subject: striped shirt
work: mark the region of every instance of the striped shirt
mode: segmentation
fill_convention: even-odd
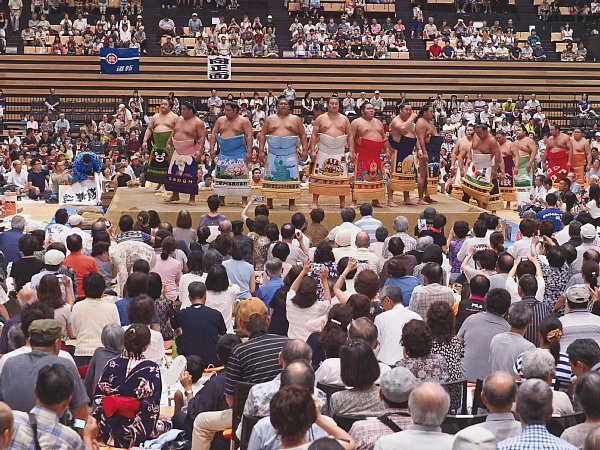
[[[151,240],[151,236],[141,231],[131,230],[114,236],[117,243],[120,243],[126,241],[135,241],[149,243]]]
[[[239,382],[252,383],[260,383],[273,380],[282,370],[279,360],[279,353],[288,338],[286,337],[272,334],[260,334],[255,337],[251,337],[247,342],[237,345],[232,351],[226,371],[225,394],[233,397],[236,384]]]
[[[520,301],[532,307],[533,316],[532,323],[528,325],[525,333],[524,338],[531,342],[535,345],[537,341],[537,335],[540,323],[544,319],[552,314],[552,310],[547,303],[543,303],[538,300],[534,297],[525,297]]]
[[[370,215],[366,215],[368,216],[364,216],[359,220],[354,223],[358,227],[364,232],[368,233],[370,238],[370,242],[373,243],[377,241],[375,233],[378,228],[382,226],[382,222],[374,218]]]
[[[552,386],[554,386],[556,380],[560,380],[562,382],[570,383],[574,376],[571,369],[568,356],[566,353],[560,352],[559,358],[559,362],[556,366],[555,373],[554,377],[552,381]],[[520,375],[523,379],[522,366],[523,353],[517,357],[514,368],[514,373]]]

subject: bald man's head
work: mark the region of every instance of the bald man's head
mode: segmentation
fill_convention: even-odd
[[[228,220],[225,220],[221,221],[218,227],[218,231],[223,234],[232,232],[232,223]]]
[[[310,346],[306,342],[299,339],[289,339],[284,345],[280,353],[280,363],[284,368],[291,363],[298,360],[302,360],[310,363],[312,359],[312,351]]]
[[[311,391],[314,389],[315,381],[315,376],[314,371],[310,363],[304,360],[296,360],[288,365],[282,372],[281,379],[281,387],[292,385],[295,385],[303,387]]]
[[[356,235],[355,240],[355,246],[358,248],[368,248],[370,244],[370,238],[367,232],[360,232]]]
[[[4,402],[0,402],[0,449],[8,448],[8,445],[11,439],[12,434],[13,430],[13,425],[14,421],[12,411],[10,407]]]
[[[515,400],[516,394],[516,385],[512,376],[506,372],[501,371],[497,371],[486,377],[483,384],[482,397],[482,401],[487,406],[489,413],[496,413],[511,412],[512,406]]]
[[[433,382],[423,382],[412,391],[409,397],[409,408],[413,422],[418,425],[435,426],[441,426],[446,417],[450,406],[450,398],[447,392],[439,383]]]
[[[35,290],[30,288],[25,287],[20,290],[17,295],[18,302],[21,308],[22,308],[37,301],[37,294]]]

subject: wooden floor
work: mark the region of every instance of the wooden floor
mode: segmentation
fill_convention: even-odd
[[[374,89],[379,89],[383,97],[398,98],[402,92],[413,98],[426,98],[442,92],[448,97],[454,93],[458,95],[483,93],[488,98],[494,96],[503,98],[536,92],[541,99],[572,100],[587,91],[593,99],[600,97],[600,84],[597,77],[599,65],[595,63],[567,63],[561,62],[541,63],[486,61],[433,61],[293,59],[233,59],[233,81],[207,81],[206,58],[141,57],[141,73],[136,75],[103,75],[99,73],[99,60],[95,57],[39,55],[2,55],[0,62],[0,84],[7,95],[30,94],[46,95],[49,87],[55,87],[58,93],[65,95],[130,95],[133,89],[139,89],[145,96],[161,96],[172,90],[181,96],[208,96],[211,88],[217,88],[222,98],[231,92],[236,98],[241,90],[250,93],[256,89],[263,95],[271,87],[279,94],[284,88],[287,81],[292,81],[299,96],[310,90],[314,97],[350,90],[356,95],[364,90],[371,96]]]
[[[187,204],[188,195],[181,195],[182,200],[177,203],[165,203],[167,193],[158,193],[149,187],[144,188],[118,189],[107,212],[107,217],[113,224],[117,224],[122,214],[130,214],[135,218],[137,211],[153,209],[157,211],[163,221],[167,221],[174,224],[179,210],[186,209],[191,213],[193,219],[194,227],[199,223],[200,216],[208,212],[205,199],[215,192],[211,189],[201,190],[197,198],[198,205],[192,207]],[[473,206],[443,195],[434,195],[436,202],[432,205],[439,212],[445,214],[448,220],[447,230],[450,230],[456,220],[465,220],[471,225],[483,210]],[[417,223],[424,206],[401,206],[393,207],[375,208],[373,216],[381,221],[392,232],[392,226],[394,218],[401,214],[408,218],[411,231]],[[339,197],[320,196],[320,206],[326,211],[324,226],[330,229],[342,222],[339,215]],[[287,208],[287,201],[275,201],[275,207],[271,212],[269,218],[280,226],[290,220],[292,213]],[[240,198],[228,197],[226,201],[226,206],[219,209],[219,212],[225,215],[231,220],[240,219],[241,207]],[[296,202],[299,211],[303,212],[309,219],[311,196],[306,189],[302,189],[301,196]],[[401,203],[401,194],[394,197],[397,203]],[[249,213],[251,217],[255,214],[253,206]],[[258,188],[253,194],[260,195]],[[357,220],[361,217],[357,209]],[[416,198],[416,192],[412,196]]]

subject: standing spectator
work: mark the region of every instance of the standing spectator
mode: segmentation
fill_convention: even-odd
[[[265,264],[265,273],[269,278],[267,282],[260,286],[257,293],[257,297],[264,301],[267,307],[269,307],[272,299],[277,290],[283,286],[282,271],[282,262],[277,258],[270,258]]]
[[[565,351],[569,345],[577,339],[584,338],[590,338],[600,344],[600,317],[589,312],[587,308],[590,298],[590,288],[584,284],[580,284],[569,287],[565,293],[567,304],[566,314],[559,319],[563,327],[561,343],[561,350]]]
[[[17,32],[19,29],[19,22],[23,7],[23,0],[8,0],[8,7],[10,11],[10,16],[11,24],[13,28],[13,31]]]
[[[464,346],[456,336],[455,329],[454,315],[451,307],[446,303],[442,301],[437,301],[432,304],[427,313],[426,321],[432,336],[432,346],[431,353],[440,355],[445,359],[449,374],[449,381],[455,381],[462,378],[461,363],[464,356]]]
[[[214,264],[208,271],[206,279],[207,298],[206,305],[219,311],[222,315],[228,332],[233,334],[233,307],[240,290],[239,286],[235,285],[230,285],[226,270],[221,264]]]
[[[486,296],[490,288],[490,282],[488,278],[482,275],[477,275],[471,279],[469,285],[471,293],[470,298],[461,300],[458,306],[458,311],[456,317],[456,327],[458,331],[464,322],[470,316],[486,310],[487,309]]]
[[[511,327],[510,331],[498,334],[492,338],[490,345],[490,362],[492,371],[503,371],[512,373],[517,357],[523,353],[535,348],[535,345],[523,337],[527,328],[532,322],[533,313],[531,308],[522,302],[518,302],[511,306],[509,310],[507,320]]]
[[[421,274],[423,278],[423,284],[414,288],[410,300],[409,309],[419,314],[422,318],[427,316],[428,310],[434,302],[441,301],[446,302],[449,306],[453,306],[454,302],[454,295],[452,289],[445,285],[443,279],[443,272],[441,266],[434,262],[428,262],[423,268]]]
[[[377,357],[379,361],[391,366],[401,359],[403,355],[403,349],[401,345],[402,333],[403,325],[413,319],[422,319],[418,314],[404,307],[402,302],[403,298],[401,288],[391,285],[383,288],[379,297],[384,312],[376,316],[374,323],[377,328],[379,345],[377,349]]]
[[[490,354],[490,344],[495,335],[511,330],[510,326],[504,318],[510,306],[511,300],[507,291],[500,289],[493,289],[486,295],[487,310],[468,317],[461,326],[457,335],[465,344],[465,356],[463,360],[463,376],[469,380],[483,379],[491,373]]]
[[[176,259],[178,246],[177,241],[171,236],[167,236],[161,243],[161,250],[160,257],[156,258],[156,262],[151,271],[157,273],[160,275],[164,285],[165,293],[165,297],[169,300],[173,302],[177,299],[179,291],[179,281],[181,277],[182,269],[182,263]]]
[[[175,332],[178,352],[184,356],[195,355],[200,357],[204,363],[218,366],[222,363],[218,360],[216,348],[219,338],[227,333],[225,323],[221,314],[218,310],[206,306],[206,287],[204,283],[195,281],[188,286],[188,290],[191,306],[176,313],[170,321]],[[194,344],[202,341],[201,347]]]
[[[387,259],[392,256],[388,249],[389,241],[394,237],[399,237],[404,244],[403,252],[410,252],[416,248],[416,240],[412,237],[406,233],[409,225],[408,219],[404,216],[398,216],[394,219],[393,226],[394,230],[396,231],[395,235],[389,237],[385,240],[382,252],[382,256]]]

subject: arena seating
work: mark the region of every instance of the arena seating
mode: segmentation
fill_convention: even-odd
[[[557,100],[573,100],[573,92],[588,92],[592,98],[600,97],[600,86],[597,82],[597,67],[593,64],[566,65],[559,63],[543,63],[479,62],[476,66],[468,62],[454,61],[436,65],[428,61],[378,61],[376,70],[369,60],[302,60],[281,58],[277,60],[236,59],[233,63],[233,81],[226,85],[227,92],[221,91],[221,95],[233,92],[274,89],[282,90],[289,79],[293,79],[295,89],[299,92],[311,91],[314,97],[349,90],[355,92],[380,90],[383,98],[398,98],[403,91],[411,97],[427,97],[438,92],[475,95],[480,92],[504,98],[521,93],[537,92],[540,97],[546,94]],[[25,94],[46,95],[48,87],[54,87],[64,95],[129,95],[136,87],[146,95],[164,95],[166,88],[184,96],[208,96],[212,88],[219,89],[219,83],[205,80],[206,62],[204,58],[178,60],[150,57],[141,58],[141,73],[135,76],[118,75],[110,76],[100,75],[97,57],[60,58],[49,55],[28,55],[26,63],[22,56],[4,55],[0,63],[0,70],[4,75],[3,88],[12,95]],[[276,66],[276,70],[269,70],[270,65]]]

